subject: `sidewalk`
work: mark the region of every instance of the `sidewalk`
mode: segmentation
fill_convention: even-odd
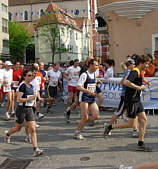
[[[31,145],[24,142],[24,129],[18,133],[17,133],[11,138],[12,143],[8,144],[4,142],[4,131],[12,127],[14,123],[13,120],[8,122],[2,119],[3,115],[3,110],[4,109],[0,108],[1,115],[0,113],[0,162],[1,164],[6,158],[28,159],[33,159],[33,161],[28,165],[27,169],[113,169],[118,168],[122,164],[127,165],[133,165],[148,161],[153,161],[158,159],[158,116],[148,116],[148,122],[146,134],[145,139],[146,144],[153,148],[153,152],[149,153],[135,151],[136,144],[138,139],[136,138],[132,138],[132,129],[116,130],[112,131],[112,136],[105,140],[102,135],[103,133],[103,126],[104,122],[108,122],[113,112],[107,112],[103,111],[100,113],[101,117],[97,124],[93,127],[86,126],[83,134],[87,139],[79,141],[73,139],[73,134],[75,130],[77,125],[76,121],[80,119],[78,112],[74,111],[72,114],[71,123],[66,125],[64,117],[64,111],[67,107],[58,98],[56,104],[53,109],[55,112],[54,114],[50,114],[45,113],[45,109],[46,108],[41,109],[45,116],[45,118],[38,124],[42,125],[37,130],[39,146],[43,148],[46,154],[39,158],[32,158],[33,151]]]

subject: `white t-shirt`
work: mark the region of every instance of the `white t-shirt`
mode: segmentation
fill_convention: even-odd
[[[109,67],[111,68],[108,68],[104,75],[105,80],[106,79],[111,78],[113,78],[114,74],[113,69],[113,67]]]
[[[70,66],[65,72],[68,76],[68,77],[72,79],[69,81],[68,80],[68,85],[71,86],[72,86],[76,87],[77,85],[77,83],[79,79],[79,71],[82,69],[78,66],[75,68],[74,66]]]
[[[33,79],[30,83],[33,87],[34,94],[37,94],[38,91],[40,91],[39,83],[37,79],[35,79],[37,78]]]
[[[87,71],[88,72],[87,73],[85,73],[86,72],[82,73],[78,81],[77,86],[81,86],[84,87],[84,83],[86,82],[87,78],[87,74],[88,73],[89,77],[92,79],[96,78],[95,77],[95,72],[91,73]]]
[[[3,75],[4,69],[0,69],[0,88],[3,83]]]
[[[13,70],[12,69],[6,70],[8,69],[4,69],[3,72],[3,81],[7,81],[9,85],[10,84],[11,84],[13,80]]]
[[[48,75],[50,79],[49,85],[55,87],[58,85],[58,82],[61,76],[61,72],[59,71],[56,72],[52,69],[48,71]]]

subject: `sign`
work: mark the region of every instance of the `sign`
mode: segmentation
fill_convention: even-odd
[[[102,92],[104,99],[102,105],[104,107],[112,107],[117,108],[119,104],[120,100],[120,96],[122,89],[122,85],[121,87],[120,82],[121,78],[112,78],[108,79],[100,79],[103,83],[99,86]],[[141,100],[144,106],[144,109],[158,109],[158,78],[156,77],[152,77],[148,78],[145,78],[146,80],[151,82],[151,86],[146,85],[146,90],[141,92]]]

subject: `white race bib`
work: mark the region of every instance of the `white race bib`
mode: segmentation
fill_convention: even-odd
[[[10,84],[7,84],[3,85],[3,91],[6,92],[10,92],[11,90],[11,85]]]
[[[95,83],[93,84],[88,84],[87,86],[87,90],[94,93],[95,91],[96,93],[96,84]]]
[[[54,87],[56,87],[58,84],[58,80],[56,79],[52,79],[54,80],[50,80],[50,85]]]
[[[30,106],[30,107],[34,105],[35,101],[36,100],[32,100],[25,102],[25,106]],[[33,95],[27,95],[27,99],[28,98],[31,96],[35,96]]]

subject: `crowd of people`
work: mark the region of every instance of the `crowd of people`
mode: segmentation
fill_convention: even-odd
[[[46,113],[52,112],[54,102],[58,94],[59,89],[64,92],[62,98],[67,107],[65,114],[66,123],[70,123],[70,116],[72,111],[78,106],[80,106],[81,115],[81,119],[74,134],[74,139],[84,140],[82,132],[85,123],[89,122],[94,124],[95,120],[99,119],[99,108],[103,101],[103,96],[98,84],[101,83],[100,78],[107,79],[114,77],[114,68],[115,64],[113,60],[108,59],[104,65],[97,60],[89,57],[80,65],[79,60],[76,59],[64,64],[54,63],[46,69],[43,62],[35,63],[29,67],[22,67],[18,61],[13,65],[10,60],[3,63],[0,59],[0,78],[1,92],[0,105],[3,107],[4,100],[7,99],[7,104],[5,114],[5,120],[10,120],[11,115],[16,117],[15,126],[6,132],[6,142],[10,143],[11,135],[21,129],[24,124],[26,135],[25,141],[32,143],[34,151],[33,157],[39,156],[43,154],[43,150],[38,147],[36,132],[36,127],[38,127],[37,120],[44,118],[44,114],[40,113],[40,106],[44,106],[47,107]],[[124,75],[119,83],[123,86],[118,109],[112,117],[109,123],[105,124],[104,133],[104,138],[106,138],[110,135],[112,130],[120,128],[133,128],[133,131],[139,133],[138,138],[137,151],[143,151],[148,152],[153,150],[144,144],[144,136],[146,127],[147,119],[140,97],[141,91],[146,89],[145,83],[150,85],[150,82],[145,81],[144,77],[149,76],[158,76],[158,51],[155,51],[155,60],[152,60],[151,55],[144,55],[140,56],[135,54],[128,57],[122,65]],[[114,123],[123,113],[127,113],[128,120],[124,122],[115,124]],[[16,110],[15,107],[15,102],[16,104]],[[138,122],[139,124],[139,130],[138,127]]]

